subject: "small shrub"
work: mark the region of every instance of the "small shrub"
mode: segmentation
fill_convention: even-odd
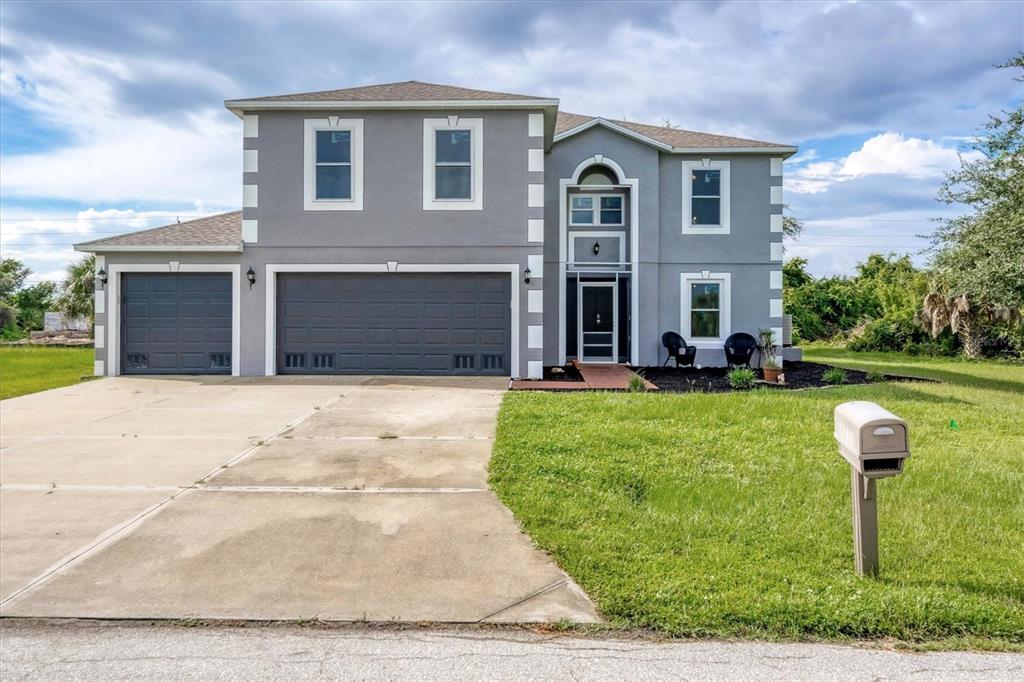
[[[746,390],[752,388],[756,379],[755,373],[749,368],[744,367],[734,369],[728,372],[727,376],[729,384],[733,389],[740,390]]]
[[[866,375],[867,380],[872,383],[876,383],[884,381],[885,377],[883,373],[878,370],[869,370]]]
[[[636,374],[632,374],[628,382],[627,391],[631,393],[647,392],[647,387],[643,378]]]
[[[832,385],[842,384],[847,382],[847,371],[838,367],[832,367],[825,371],[822,378],[825,383]]]

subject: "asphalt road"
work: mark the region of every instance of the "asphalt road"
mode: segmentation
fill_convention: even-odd
[[[79,622],[58,624],[9,620],[0,622],[0,674],[4,680],[207,680],[337,679],[342,680],[480,680],[683,680],[869,680],[892,679],[929,680],[1024,680],[1024,654],[956,653],[918,654],[834,645],[706,642],[656,643],[633,639],[599,639],[537,633],[513,628],[403,629],[361,627],[319,628],[292,626],[207,627]]]

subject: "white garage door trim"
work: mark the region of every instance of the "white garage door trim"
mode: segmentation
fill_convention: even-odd
[[[265,266],[267,289],[266,293],[265,360],[265,374],[273,377],[276,373],[277,344],[276,333],[277,274],[295,272],[329,273],[336,272],[366,273],[371,272],[416,273],[454,273],[467,272],[490,273],[508,273],[511,278],[511,338],[510,359],[512,379],[520,377],[519,356],[520,308],[519,264],[411,264],[391,262],[384,264],[269,264]]]
[[[120,338],[120,306],[121,274],[126,273],[184,273],[229,272],[232,277],[232,342],[231,375],[238,376],[240,372],[240,264],[190,264],[180,263],[173,269],[170,264],[114,264],[109,266],[107,287],[108,333],[107,363],[109,376],[118,376],[121,372],[120,361],[121,357]]]

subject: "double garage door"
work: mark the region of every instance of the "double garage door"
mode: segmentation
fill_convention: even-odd
[[[280,273],[277,282],[277,372],[287,374],[345,373],[352,374],[510,374],[511,323],[510,297],[512,285],[508,274],[474,273]]]
[[[327,273],[281,273],[277,282],[277,372],[289,374],[509,374],[511,341],[510,278],[508,274],[472,273],[443,274]],[[230,374],[232,365],[232,277],[225,273],[124,273],[121,282],[121,367],[124,374]]]

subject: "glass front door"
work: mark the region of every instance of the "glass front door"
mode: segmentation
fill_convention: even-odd
[[[579,336],[578,345],[581,362],[610,363],[617,362],[618,352],[617,288],[613,282],[588,283],[579,282]]]

